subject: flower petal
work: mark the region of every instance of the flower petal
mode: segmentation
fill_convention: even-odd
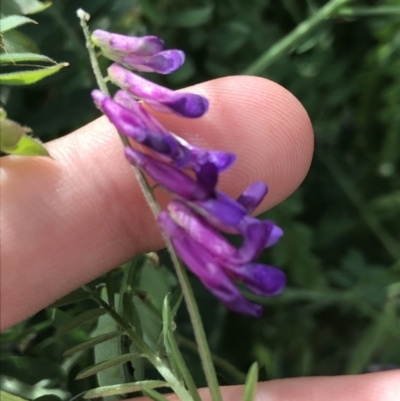
[[[222,268],[217,263],[214,257],[198,243],[188,236],[186,232],[174,222],[166,212],[161,212],[158,218],[159,223],[170,238],[173,245],[178,254],[188,267],[214,295],[218,297],[225,306],[232,310],[256,317],[260,317],[262,313],[262,307],[245,299],[238,289],[231,281]]]
[[[121,88],[142,99],[155,110],[166,112],[172,112],[184,117],[194,118],[202,116],[208,109],[208,100],[201,96],[189,93],[180,93],[172,91],[145,79],[127,70],[114,62],[108,69],[109,75],[112,81]]]
[[[147,36],[139,37],[127,36],[98,29],[93,32],[91,38],[94,44],[102,49],[106,54],[110,53],[116,55],[120,55],[135,54],[139,56],[147,56],[156,54],[164,49],[164,42],[156,36]]]
[[[237,200],[247,211],[248,213],[252,213],[257,207],[261,202],[267,193],[268,189],[265,183],[259,181],[252,184],[241,194]]]
[[[187,200],[201,200],[208,199],[212,194],[212,190],[210,188],[206,188],[178,169],[131,148],[125,148],[125,154],[128,160],[134,165],[140,167],[153,179],[167,190],[176,194]]]
[[[239,279],[244,282],[250,291],[260,296],[267,297],[274,296],[280,293],[284,289],[286,282],[286,278],[283,271],[273,266],[258,264],[247,264],[249,265],[242,266]]]
[[[102,102],[107,98],[110,98],[98,89],[96,89],[91,92],[91,94],[92,98],[97,108],[103,112],[102,106]]]
[[[125,65],[133,68],[139,71],[150,72],[156,72],[162,74],[167,74],[171,73],[175,71],[181,67],[185,60],[185,56],[183,52],[179,50],[172,49],[170,50],[163,51],[150,56],[140,56],[133,54],[128,55],[122,58],[121,58],[120,62]]]
[[[181,137],[174,135],[179,142],[190,151],[192,158],[192,164],[194,169],[197,170],[206,163],[213,163],[217,168],[219,173],[229,168],[234,162],[236,158],[235,154],[230,153],[221,151],[205,150],[195,146],[189,143]]]
[[[239,248],[237,253],[237,257],[233,262],[243,264],[249,263],[260,256],[265,247],[265,243],[269,237],[274,225],[272,222],[266,221],[261,221],[251,217],[247,216],[242,220],[246,222],[245,227],[243,230],[243,234],[244,240],[243,245]],[[242,226],[244,225],[242,221]]]
[[[223,232],[235,234],[240,233],[242,219],[246,216],[246,211],[243,206],[220,191],[215,191],[215,197],[195,202],[191,202],[190,206],[214,227]]]
[[[189,236],[202,245],[213,255],[225,259],[230,259],[236,255],[236,248],[233,246],[221,235],[212,227],[203,220],[188,206],[182,201],[175,200],[168,204],[168,208],[171,217],[180,227],[184,229]]]
[[[280,239],[283,235],[284,233],[282,229],[276,225],[271,221],[271,222],[273,225],[272,229],[268,238],[267,239],[266,243],[264,245],[265,248],[268,248],[276,244]]]

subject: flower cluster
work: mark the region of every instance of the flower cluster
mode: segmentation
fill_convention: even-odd
[[[186,118],[197,118],[205,114],[209,106],[207,99],[196,94],[175,92],[151,82],[126,69],[169,73],[180,67],[185,57],[180,50],[163,50],[163,41],[153,36],[134,38],[97,30],[92,35],[93,42],[102,49],[103,54],[116,62],[108,68],[110,80],[121,88],[112,98],[96,89],[91,93],[97,107],[105,114],[120,133],[145,146],[149,151],[144,153],[129,147],[124,150],[128,161],[142,170],[174,197],[165,211],[159,213],[158,222],[169,238],[179,256],[204,285],[230,309],[256,317],[261,315],[263,307],[249,301],[243,296],[234,282],[242,282],[251,292],[264,297],[274,296],[282,290],[285,284],[285,276],[280,269],[254,262],[264,249],[274,245],[284,232],[271,221],[260,221],[250,216],[267,193],[267,186],[261,182],[252,183],[236,201],[217,189],[218,175],[231,166],[235,159],[235,155],[227,152],[201,149],[188,143],[162,126],[137,100],[141,100],[151,108],[164,112],[171,112]],[[240,247],[235,247],[224,237],[223,233],[239,235],[243,241]]]

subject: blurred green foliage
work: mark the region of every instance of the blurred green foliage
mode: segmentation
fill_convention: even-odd
[[[294,93],[307,109],[314,127],[316,138],[315,158],[309,174],[300,189],[286,201],[263,216],[274,219],[286,232],[280,244],[263,256],[262,261],[280,266],[288,273],[288,288],[283,294],[273,299],[259,301],[265,305],[265,317],[256,320],[228,312],[192,278],[213,352],[245,372],[255,359],[261,367],[260,379],[310,375],[357,373],[400,365],[400,223],[400,4],[398,0],[361,0],[349,2],[334,18],[323,21],[291,48],[259,73],[279,83]],[[227,75],[243,73],[261,56],[326,3],[322,0],[198,0],[189,2],[182,0],[117,0],[113,1],[66,0],[56,1],[47,10],[34,16],[39,25],[21,27],[20,31],[37,43],[41,52],[55,59],[69,62],[70,66],[57,74],[29,87],[2,88],[1,100],[6,106],[10,118],[30,127],[44,141],[61,136],[98,116],[89,96],[94,83],[75,11],[81,7],[91,14],[90,26],[134,35],[153,34],[161,36],[169,48],[182,48],[188,58],[182,69],[170,76],[156,78],[163,84],[176,88]],[[77,373],[95,361],[92,352],[83,352],[66,357],[61,356],[65,350],[89,339],[96,324],[89,322],[61,337],[53,336],[59,327],[77,315],[96,306],[88,299],[78,304],[44,311],[2,334],[1,388],[31,400],[50,393],[64,400],[98,385],[93,377],[74,382]],[[190,344],[182,340],[185,356],[200,385],[204,385],[199,361]],[[186,339],[192,336],[184,308],[177,316],[177,332]],[[221,383],[240,382],[243,375],[235,370],[219,369]],[[259,112],[269,112],[259,105]],[[163,264],[169,264],[161,253]]]

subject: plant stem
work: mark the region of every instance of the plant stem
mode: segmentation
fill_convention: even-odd
[[[369,7],[346,7],[338,11],[338,15],[343,16],[351,17],[374,16],[400,15],[400,6],[382,5],[383,6]]]
[[[171,259],[176,271],[180,283],[187,307],[191,320],[196,340],[198,347],[198,351],[211,395],[213,401],[222,401],[222,398],[211,354],[197,304],[185,269],[179,261],[171,243],[168,238],[165,238],[168,250],[171,256]]]
[[[110,316],[126,333],[131,339],[138,349],[158,371],[169,384],[178,396],[183,400],[193,401],[192,397],[184,386],[164,363],[141,338],[137,333],[135,329],[130,326],[113,308],[98,295],[98,293],[86,285],[82,287],[85,291],[89,293],[93,300],[100,306],[105,309]]]
[[[104,81],[104,79],[101,73],[95,52],[95,47],[91,40],[90,33],[87,22],[90,18],[90,15],[80,8],[77,12],[77,15],[80,21],[81,26],[84,34],[86,47],[89,53],[90,60],[95,77],[98,85],[101,91],[109,97],[109,92],[107,86]]]
[[[296,45],[316,27],[326,19],[330,18],[338,13],[338,9],[351,0],[331,0],[314,14],[306,20],[301,23],[290,33],[275,44],[263,54],[243,72],[247,75],[258,75],[263,72],[280,57]]]

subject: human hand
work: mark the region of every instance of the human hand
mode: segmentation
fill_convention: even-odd
[[[123,148],[113,128],[104,117],[71,134],[47,145],[54,159],[19,157],[4,157],[1,161],[1,192],[0,229],[2,246],[1,251],[1,326],[2,330],[27,317],[81,285],[121,264],[138,253],[161,248],[162,242],[157,226],[143,199],[130,168],[123,156]],[[199,120],[186,120],[170,115],[156,115],[168,129],[203,147],[233,152],[237,154],[237,163],[223,175],[220,184],[223,190],[234,197],[252,182],[259,179],[268,183],[270,192],[257,212],[264,211],[282,201],[298,187],[309,169],[313,144],[311,124],[302,106],[290,93],[270,81],[253,77],[229,77],[198,85],[190,90],[208,97],[211,105],[209,112]],[[316,379],[298,379],[260,384],[259,399],[272,399],[274,394],[281,399],[327,399],[334,394],[331,389],[342,388],[353,401],[358,387],[363,400],[365,388],[378,388],[384,381],[390,389],[395,388],[396,372],[372,376]],[[233,387],[225,390],[226,400],[239,399],[241,389]],[[386,399],[375,391],[374,400]],[[338,393],[337,400],[346,400]]]

